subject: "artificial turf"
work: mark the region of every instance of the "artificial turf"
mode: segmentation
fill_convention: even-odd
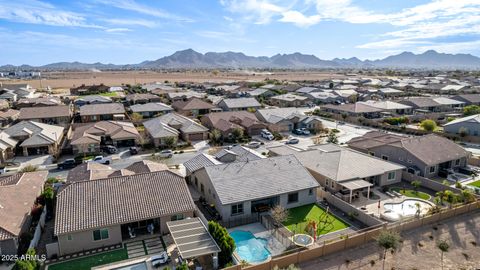
[[[93,267],[111,263],[128,259],[127,250],[124,248],[120,249],[107,252],[99,253],[94,255],[83,257],[76,259],[66,261],[50,265],[49,264],[48,270],[67,270],[71,269],[80,270],[89,270]]]
[[[289,230],[296,233],[310,233],[305,230],[308,223],[313,220],[317,222],[317,235],[321,235],[347,228],[351,226],[330,213],[326,214],[326,211],[322,208],[315,204],[310,204],[303,206],[289,209],[289,217],[287,221],[282,224]]]
[[[398,192],[407,197],[423,199],[424,200],[428,200],[432,197],[426,193],[409,189],[394,188],[393,190]]]

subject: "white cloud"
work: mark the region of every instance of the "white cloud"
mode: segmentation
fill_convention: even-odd
[[[193,22],[192,19],[176,15],[161,9],[141,4],[133,0],[96,0],[96,2],[116,8],[132,11],[143,14],[159,18],[177,21],[188,22]]]
[[[110,29],[106,29],[105,31],[111,33],[116,33],[127,32],[131,32],[132,30],[128,28],[108,28]]]
[[[155,26],[159,25],[155,22],[150,20],[140,19],[117,19],[113,18],[111,19],[101,19],[104,21],[113,25],[117,25],[134,26],[141,26],[151,28],[157,27]]]
[[[322,19],[320,15],[305,16],[305,15],[297,11],[287,11],[282,13],[282,18],[278,21],[285,22],[289,22],[301,27],[307,27],[319,23]]]
[[[33,0],[24,1],[20,2],[16,1],[8,1],[0,0],[0,19],[3,19],[16,22],[35,24],[39,24],[57,26],[91,27],[92,28],[103,28],[99,26],[87,23],[86,19],[83,15],[76,13],[59,9],[50,4],[39,1]]]

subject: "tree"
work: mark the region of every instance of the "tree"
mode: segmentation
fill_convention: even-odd
[[[420,188],[421,184],[421,182],[417,180],[413,181],[412,180],[411,184],[413,187],[416,194],[418,194],[418,189]]]
[[[244,132],[243,129],[239,128],[235,128],[234,130],[233,128],[232,134],[235,140],[236,141],[237,141],[243,137],[244,136]]]
[[[220,143],[221,137],[222,136],[221,132],[217,129],[213,129],[210,133],[209,135],[211,143],[215,145]]]
[[[468,135],[469,133],[468,129],[464,127],[461,127],[458,132],[458,135],[459,133],[460,137],[464,137]]]
[[[441,267],[443,270],[443,261],[444,253],[447,252],[448,252],[449,248],[450,247],[448,242],[445,240],[441,240],[437,243],[437,247],[440,249],[441,253]]]
[[[457,198],[455,194],[450,190],[445,190],[443,193],[443,200],[449,203],[449,207],[451,208],[454,203],[455,203]]]
[[[27,165],[20,170],[21,173],[32,172],[37,171],[38,167],[30,164]]]
[[[478,114],[480,114],[480,106],[474,105],[470,105],[463,108],[463,112],[464,116],[468,116]]]
[[[379,246],[384,249],[383,262],[382,270],[383,269],[385,269],[385,262],[388,249],[394,251],[399,247],[400,243],[400,236],[397,232],[393,231],[384,230],[382,231],[381,231],[376,240]]]
[[[15,261],[15,264],[13,268],[11,269],[16,270],[34,270],[38,269],[39,266],[37,261],[34,258],[36,254],[35,249],[31,248],[29,248],[26,253],[27,256],[28,254],[28,258],[24,260],[19,260]]]
[[[474,201],[475,200],[475,196],[472,191],[473,190],[467,189],[463,189],[460,194],[462,201],[466,204]]]
[[[328,143],[338,144],[338,137],[334,131],[332,130],[331,130],[328,135],[327,140]]]
[[[218,245],[222,251],[218,254],[219,262],[220,266],[222,267],[232,261],[232,255],[235,249],[235,243],[233,239],[225,228],[218,223],[214,221],[208,221],[208,228],[209,232]]]
[[[166,147],[170,149],[171,148],[176,144],[177,139],[174,137],[167,137],[164,139],[164,143]]]
[[[270,214],[276,225],[277,226],[279,226],[289,219],[289,211],[280,205],[276,205],[271,209]]]
[[[136,123],[138,123],[142,121],[143,117],[141,114],[137,113],[133,113],[131,116],[132,121]]]
[[[437,127],[437,126],[436,122],[430,119],[425,119],[427,120],[423,120],[420,124],[420,127],[425,130],[430,132],[435,130]]]

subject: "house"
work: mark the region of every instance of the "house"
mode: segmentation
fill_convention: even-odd
[[[3,127],[8,125],[12,123],[16,120],[17,120],[20,114],[20,111],[12,109],[9,109],[5,111],[0,111],[0,126]]]
[[[310,99],[310,100],[316,104],[335,104],[333,103],[339,104],[346,101],[345,100],[344,98],[336,94],[331,90],[326,90],[322,92],[312,92],[304,95]]]
[[[36,90],[36,89],[27,84],[1,84],[0,89],[0,99],[8,100],[10,102],[15,102],[20,99],[25,98],[34,98],[38,95],[35,94]]]
[[[401,96],[405,94],[404,91],[398,90],[399,89],[389,88],[380,88],[379,90],[378,88],[378,92],[382,97],[386,98],[390,98],[397,97]]]
[[[254,98],[250,97],[251,98],[240,98],[224,99],[219,102],[218,105],[221,108],[225,111],[232,111],[253,110],[251,109],[256,110],[261,108],[261,104]]]
[[[130,111],[131,109],[132,113],[136,113],[140,114],[144,118],[151,118],[156,116],[173,112],[173,108],[166,104],[158,102],[150,102],[152,103],[138,104],[137,104],[130,106]]]
[[[119,147],[127,147],[136,145],[140,140],[140,134],[132,123],[119,121],[102,121],[75,126],[71,134],[70,143],[74,154],[91,153],[99,153],[101,150],[101,146],[108,145],[113,145]]]
[[[124,92],[124,91],[123,87],[119,86],[113,86],[109,87],[108,91],[111,92]]]
[[[381,117],[382,110],[378,108],[372,107],[364,104],[364,103],[357,102],[355,103],[337,105],[329,104],[321,107],[321,110],[326,112],[339,114],[356,117],[362,117],[370,119],[377,118]]]
[[[458,85],[450,84],[441,88],[440,91],[445,92],[455,92],[466,89],[468,87],[464,85]]]
[[[306,106],[309,101],[309,98],[305,96],[301,96],[293,94],[288,93],[286,94],[275,96],[270,98],[271,103],[276,106],[281,107],[301,107]]]
[[[0,251],[0,255],[10,255],[17,256],[20,238],[29,233],[32,219],[31,213],[37,198],[43,191],[43,187],[48,175],[48,171],[35,171],[37,172],[20,173],[3,177],[0,178]]]
[[[176,101],[172,103],[172,107],[180,114],[184,115],[185,116],[195,116],[193,117],[204,115],[210,113],[211,110],[215,108],[215,106],[210,103],[207,102],[195,97],[193,97],[186,100],[182,100]]]
[[[205,94],[194,91],[181,91],[179,92],[168,92],[166,95],[167,99],[171,102],[180,101],[185,101],[191,98],[197,98],[201,99],[205,97]]]
[[[303,113],[296,108],[277,108],[275,109],[261,109],[256,111],[255,114],[259,120],[267,124],[269,130],[277,132],[289,132],[295,129],[304,128],[311,130],[312,132],[316,132],[322,128],[322,123],[319,117],[313,116],[308,116]]]
[[[444,132],[447,133],[458,134],[470,136],[480,136],[480,114],[476,114],[478,115],[473,115],[457,119],[449,122],[443,125]]]
[[[66,186],[58,193],[57,198],[54,232],[58,240],[59,256],[119,244],[131,238],[131,231],[136,235],[148,234],[148,228],[153,228],[153,233],[168,234],[166,222],[183,219],[189,217],[193,217],[195,207],[184,178],[169,170],[155,172],[144,173],[93,180],[75,182]]]
[[[144,93],[138,94],[140,93],[136,93],[134,94],[130,94],[126,96],[126,100],[129,104],[133,105],[134,104],[143,104],[151,102],[161,102],[161,98],[159,96],[152,94],[148,93]]]
[[[64,127],[45,124],[32,121],[22,121],[5,129],[0,134],[0,148],[1,152],[0,157],[3,163],[7,159],[13,157],[14,153],[23,154],[24,156],[44,154],[54,155],[59,151],[59,147],[63,137]]]
[[[480,94],[464,94],[462,95],[457,95],[452,97],[452,99],[466,103],[464,104],[466,105],[480,105]]]
[[[65,127],[69,126],[72,114],[70,106],[66,105],[59,106],[35,107],[26,107],[20,109],[20,114],[18,119],[22,121],[33,121],[47,124],[52,125],[59,125]]]
[[[323,90],[315,87],[302,87],[298,89],[295,92],[299,94],[308,94],[316,92],[320,92]]]
[[[412,112],[412,107],[410,106],[395,102],[388,100],[383,100],[379,101],[369,100],[370,101],[360,102],[356,102],[375,108],[380,109],[383,114],[394,114],[398,115],[409,114]]]
[[[408,172],[429,178],[442,174],[447,170],[466,166],[470,153],[454,142],[434,134],[425,135],[420,137],[407,137],[376,131],[371,131],[360,137],[354,138],[347,143],[349,147],[358,151],[402,165],[406,167]]]
[[[249,96],[254,97],[258,99],[262,98],[267,99],[271,97],[276,95],[276,93],[268,89],[262,88],[258,88],[248,92]]]
[[[125,116],[125,110],[123,105],[119,103],[111,103],[109,104],[95,104],[85,105],[80,108],[79,113],[82,122],[90,122],[110,120],[124,120]]]
[[[404,104],[410,106],[417,112],[445,112],[452,111],[456,108],[461,108],[465,103],[460,101],[444,97],[409,97],[411,98],[406,98],[398,101],[398,103]]]
[[[82,86],[70,88],[70,94],[73,95],[94,95],[102,93],[106,93],[109,92],[110,87],[103,84],[86,86],[85,84],[80,85]]]
[[[141,160],[131,164],[125,168],[116,170],[109,166],[98,163],[93,162],[89,162],[83,163],[68,171],[66,182],[68,184],[81,181],[86,181],[107,178],[117,176],[121,176],[153,172],[168,170],[168,166],[162,163],[158,163],[153,161],[147,160]]]
[[[165,146],[167,138],[181,139],[186,142],[205,140],[208,140],[208,129],[191,119],[176,113],[169,113],[149,120],[143,123],[146,131],[156,147]]]
[[[15,105],[16,108],[31,107],[38,107],[57,106],[62,105],[62,101],[57,97],[40,97],[38,98],[23,98],[17,101]]]
[[[194,188],[198,190],[208,203],[215,206],[222,218],[226,222],[233,220],[249,218],[263,212],[269,211],[270,208],[276,205],[280,205],[287,209],[317,202],[316,201],[316,190],[319,185],[312,176],[293,155],[267,158],[250,161],[240,161],[203,167],[193,173],[190,178]]]
[[[75,99],[74,103],[76,107],[81,107],[85,105],[92,104],[104,104],[111,103],[113,102],[111,98],[98,95],[88,95],[90,96],[86,96]]]
[[[211,113],[206,115],[201,118],[201,123],[205,126],[212,130],[215,129],[219,130],[222,134],[222,136],[227,137],[231,134],[234,129],[238,128],[244,130],[245,134],[248,134],[249,136],[258,135],[261,133],[261,130],[267,128],[267,125],[259,121],[255,115],[255,114],[245,111],[239,111],[237,112],[223,112]]]
[[[405,167],[346,148],[331,144],[326,144],[313,147],[306,150],[299,151],[287,146],[280,146],[268,148],[270,155],[279,156],[294,155],[299,161],[315,178],[319,184],[327,190],[349,202],[360,195],[359,192],[368,191],[373,186],[383,186],[401,182],[402,171]]]

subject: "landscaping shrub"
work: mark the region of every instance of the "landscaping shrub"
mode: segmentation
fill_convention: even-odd
[[[33,165],[29,165],[31,164],[28,165],[24,167],[20,170],[21,173],[30,172],[32,172],[37,171],[38,167]]]
[[[384,119],[384,122],[389,124],[392,125],[396,125],[405,124],[409,123],[409,119],[407,117],[403,116],[399,117],[392,117]]]
[[[232,255],[235,249],[235,243],[233,239],[225,228],[218,223],[214,221],[208,221],[208,228],[209,232],[212,236],[222,251],[218,254],[219,262],[220,266],[224,266],[232,261]]]

